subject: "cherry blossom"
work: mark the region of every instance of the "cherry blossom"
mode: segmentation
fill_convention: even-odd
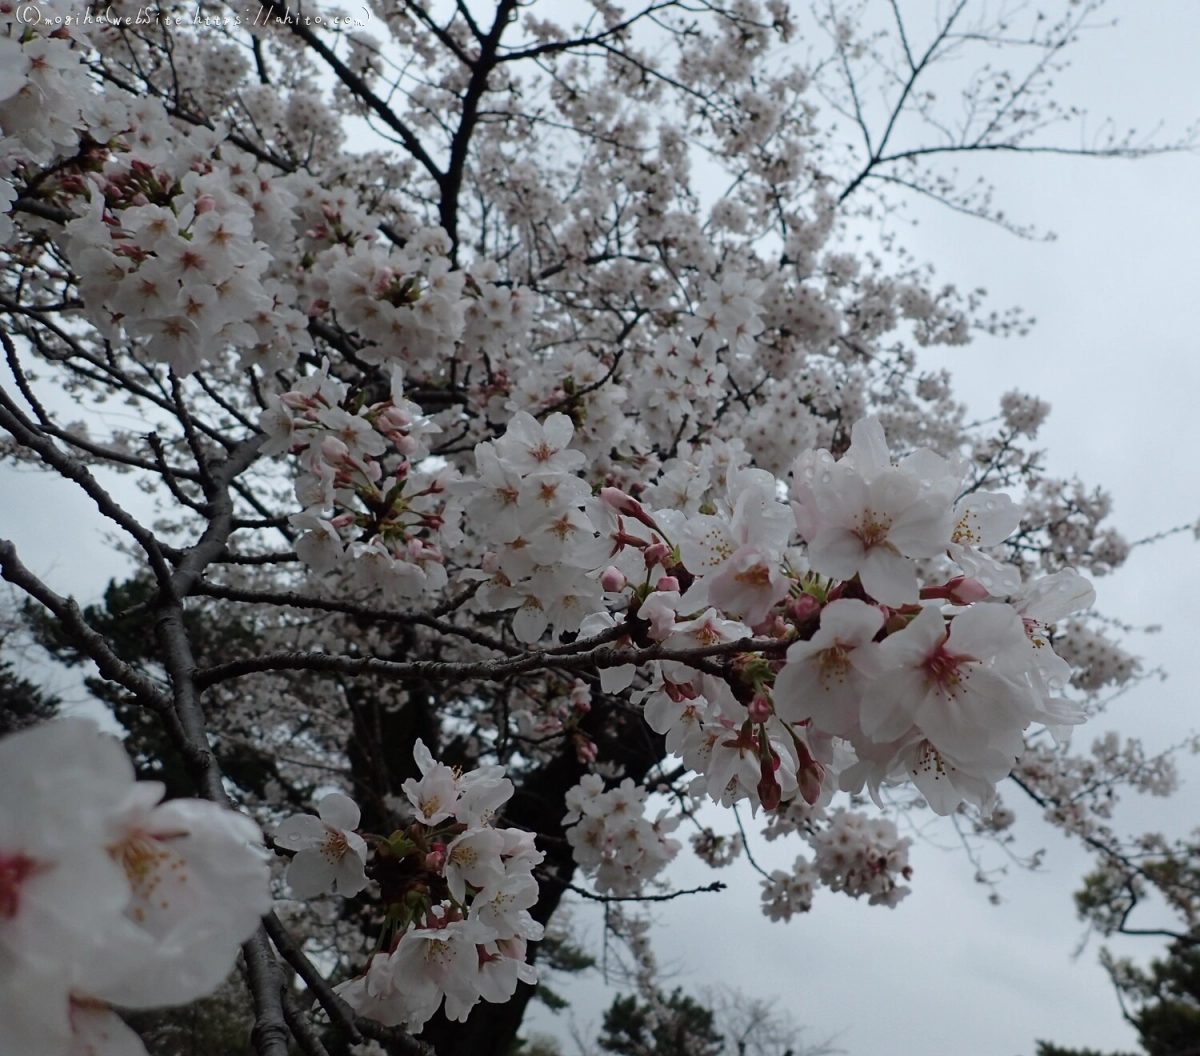
[[[951,537],[951,513],[947,504],[962,478],[961,470],[927,450],[916,451],[897,465],[892,465],[881,425],[876,418],[857,423],[852,431],[853,441],[843,460],[819,469],[817,462],[797,467],[797,478],[802,484],[795,507],[799,529],[809,544],[809,560],[814,571],[844,579],[859,575],[868,594],[885,604],[898,605],[918,600],[916,573],[908,558],[932,557],[949,545]]]
[[[111,1053],[142,1052],[140,1041],[108,1011],[108,1003],[133,1008],[180,1004],[211,993],[229,974],[241,946],[270,906],[267,869],[257,826],[245,817],[206,801],[179,799],[160,804],[164,787],[155,782],[134,782],[133,767],[120,744],[86,719],[62,719],[0,740],[0,946],[5,954],[0,979],[0,1039],[6,1051],[75,1052],[92,1045]]]
[[[294,897],[301,899],[311,898],[325,891],[332,890],[345,897],[353,897],[368,884],[364,869],[368,851],[365,841],[355,830],[358,826],[361,812],[350,798],[339,793],[330,793],[318,803],[318,818],[311,815],[296,815],[284,821],[275,831],[274,840],[277,845],[296,852],[287,870],[286,879]]]
[[[1023,629],[1015,613],[1006,606],[979,605],[955,617],[947,631],[945,619],[937,605],[925,607],[905,629],[887,638],[879,647],[879,676],[867,687],[862,701],[861,724],[864,735],[876,741],[892,741],[917,726],[936,747],[960,759],[973,757],[996,747],[1010,751],[1015,761],[1023,742],[1021,734],[1032,707],[1028,686],[1021,683],[1017,657],[1019,648],[1025,644]]]
[[[873,640],[884,623],[883,613],[877,608],[855,599],[838,599],[821,609],[820,629],[808,641],[799,641],[788,647],[786,664],[774,681],[773,696],[776,713],[793,723],[810,719],[820,728],[834,735],[848,737],[857,732],[860,701],[868,680],[879,669],[866,659],[874,654]]]

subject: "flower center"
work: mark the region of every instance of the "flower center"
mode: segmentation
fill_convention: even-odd
[[[12,919],[18,911],[20,886],[36,869],[36,862],[22,854],[8,855],[0,854],[0,918]]]
[[[952,537],[952,543],[969,546],[977,544],[982,541],[982,535],[974,530],[972,522],[972,514],[967,513],[956,524]]]
[[[953,696],[970,677],[970,672],[963,666],[968,662],[977,662],[973,657],[948,653],[943,646],[939,647],[927,657],[923,665],[927,680]]]
[[[864,510],[855,529],[854,533],[867,549],[886,543],[888,533],[892,525],[890,518],[881,517],[871,510]]]
[[[348,852],[348,841],[341,831],[333,830],[328,832],[321,848],[321,854],[331,862],[339,862]]]
[[[758,563],[734,576],[735,580],[748,586],[760,588],[770,585],[770,570],[765,563]]]
[[[146,924],[149,915],[170,909],[172,893],[177,890],[177,885],[186,884],[188,879],[187,860],[164,841],[174,836],[185,835],[181,833],[156,835],[140,832],[131,835],[120,843],[109,847],[109,854],[115,862],[123,867],[130,885],[134,903],[128,912],[138,924]]]
[[[816,657],[819,674],[823,685],[835,680],[841,682],[844,678],[850,666],[848,651],[839,644],[835,645],[818,653]]]

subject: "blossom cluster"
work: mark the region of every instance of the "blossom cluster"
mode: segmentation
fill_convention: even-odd
[[[61,24],[54,30],[55,11],[32,3],[0,14],[0,66],[0,201],[10,206],[23,178],[58,154],[78,153],[87,164],[63,179],[58,191],[80,214],[55,234],[76,274],[87,318],[108,338],[130,337],[143,352],[183,376],[220,357],[227,347],[239,348],[250,361],[291,367],[298,352],[312,347],[304,315],[296,306],[297,290],[277,272],[261,235],[271,211],[245,199],[230,164],[239,152],[226,144],[224,165],[216,162],[225,132],[199,128],[185,131],[173,126],[159,100],[94,92],[84,61],[89,43]],[[290,210],[294,195],[275,189],[275,211]],[[0,217],[0,245],[13,234],[11,219]]]
[[[121,332],[136,340],[150,358],[167,363],[176,374],[186,376],[230,347],[278,347],[280,365],[290,365],[298,351],[311,344],[302,314],[293,305],[280,303],[281,286],[262,282],[269,258],[264,246],[255,242],[251,207],[230,188],[228,170],[184,173],[182,180],[135,157],[111,165],[101,184],[90,184],[87,213],[66,225],[68,255],[80,277],[80,287],[97,328],[115,338]]]
[[[438,590],[447,582],[440,545],[460,542],[457,505],[448,496],[448,483],[455,475],[452,470],[421,471],[413,465],[429,454],[425,437],[441,429],[404,396],[402,367],[393,365],[389,397],[369,405],[345,383],[329,374],[327,362],[323,369],[304,378],[286,394],[272,397],[262,417],[264,454],[293,453],[301,466],[294,489],[305,509],[289,518],[300,533],[295,544],[298,556],[317,573],[330,572],[347,557],[359,582],[393,600]]]
[[[667,835],[678,827],[679,819],[663,809],[652,822],[644,816],[648,792],[627,777],[616,787],[605,790],[603,778],[595,774],[589,774],[567,792],[566,803],[569,809],[563,820],[576,862],[592,877],[598,892],[620,896],[636,895],[677,855],[681,843]]]
[[[89,721],[72,717],[14,734],[0,742],[0,1052],[48,1055],[91,1052],[99,1056],[134,1056],[145,1051],[138,1038],[109,1007],[148,1008],[181,1004],[212,993],[231,971],[241,943],[253,933],[271,904],[268,869],[259,828],[244,816],[206,801],[179,798],[160,803],[165,788],[155,781],[137,782],[124,747]]]
[[[532,321],[534,298],[518,286],[495,284],[500,272],[494,263],[480,259],[467,270],[455,269],[449,257],[451,244],[444,230],[435,226],[417,229],[401,250],[364,239],[349,247],[338,243],[317,255],[310,282],[314,314],[332,314],[340,326],[356,334],[362,342],[358,357],[370,364],[400,363],[423,376],[437,376],[459,346],[465,351],[465,362],[502,353],[508,342],[523,343]]]
[[[1019,572],[990,553],[1016,527],[1021,511],[1005,493],[961,492],[967,467],[922,448],[893,465],[881,424],[873,418],[858,423],[842,459],[811,449],[794,461],[789,506],[780,501],[780,481],[762,469],[728,467],[719,489],[706,482],[684,508],[655,509],[612,487],[593,493],[579,474],[585,457],[570,448],[574,427],[565,414],[550,414],[543,423],[519,411],[502,437],[476,446],[477,477],[451,485],[471,524],[493,548],[465,578],[483,581],[472,602],[480,612],[517,608],[512,624],[517,639],[534,643],[545,631],[594,633],[621,625],[625,642],[656,643],[673,652],[729,644],[761,633],[787,650],[783,662],[762,658],[718,676],[675,659],[648,664],[641,696],[648,721],[718,802],[749,798],[769,808],[798,794],[813,803],[826,783],[853,790],[911,778],[937,812],[950,813],[963,799],[988,810],[996,786],[1021,754],[1025,728],[1039,722],[1061,735],[1084,714],[1061,695],[1072,670],[1051,648],[1048,627],[1091,603],[1094,593],[1083,578],[1068,570],[1022,585]],[[342,395],[319,396],[320,386],[336,384],[320,376],[275,405],[271,448],[306,451],[312,480],[328,479],[320,504],[330,504],[338,483],[325,458],[343,458],[374,502],[382,492],[362,467],[380,439],[376,423],[400,408],[399,442],[418,450],[419,415],[395,390],[390,409],[330,410]],[[920,586],[917,563],[938,560],[955,573],[941,585]],[[604,670],[604,691],[619,692],[637,676],[633,664]],[[342,553],[332,522],[316,522],[329,544],[328,568]],[[834,742],[853,751],[850,761],[835,766]],[[377,565],[361,581],[387,584]],[[398,485],[388,492],[404,506],[404,490]]]
[[[996,782],[1008,774],[1023,749],[1025,728],[1039,722],[1061,735],[1084,714],[1060,694],[1072,672],[1053,651],[1048,626],[1090,604],[1095,594],[1082,576],[1067,570],[1020,587],[1019,575],[987,552],[1015,527],[1019,512],[1007,495],[975,492],[958,499],[965,468],[922,449],[893,466],[879,422],[868,419],[856,425],[849,449],[840,461],[822,450],[802,454],[793,468],[792,509],[804,549],[789,548],[790,532],[772,479],[759,470],[730,472],[722,502],[678,525],[678,573],[692,582],[688,588],[647,592],[636,611],[648,638],[676,648],[738,641],[756,631],[787,645],[784,661],[744,663],[739,679],[719,678],[675,660],[654,665],[644,697],[648,724],[666,737],[667,748],[705,778],[703,786],[717,800],[749,799],[770,807],[799,793],[814,803],[829,780],[849,791],[911,778],[937,812],[950,813],[965,799],[988,810]],[[940,557],[963,572],[936,586],[919,586],[916,562]],[[643,522],[674,525],[674,511],[640,511]],[[853,749],[847,759],[837,759],[834,745]],[[678,619],[712,602],[715,606],[690,619]]]
[[[538,418],[518,411],[501,436],[475,446],[476,475],[449,485],[475,535],[491,550],[458,574],[480,584],[471,603],[479,613],[516,609],[511,626],[519,641],[537,642],[545,632],[619,635],[617,645],[657,645],[674,654],[726,645],[731,662],[719,672],[678,659],[603,667],[602,690],[618,693],[634,684],[648,724],[695,775],[692,791],[729,805],[743,799],[770,810],[798,796],[813,804],[837,789],[878,795],[883,784],[912,781],[935,811],[947,815],[965,801],[990,812],[997,783],[1013,769],[1031,724],[1045,725],[1059,739],[1085,716],[1063,693],[1073,670],[1053,649],[1051,627],[1095,598],[1087,581],[1069,569],[1022,584],[1021,570],[997,556],[1023,512],[1008,494],[966,489],[967,464],[921,448],[894,463],[881,424],[872,417],[857,423],[841,459],[820,448],[798,454],[787,485],[766,470],[744,466],[745,453],[713,442],[665,468],[641,500],[601,482],[588,487],[583,453],[572,448],[575,425],[563,412]],[[332,419],[328,408],[345,400],[309,394],[335,383],[317,375],[274,404],[268,449],[301,451],[314,479],[333,474],[321,457],[342,456],[359,468],[372,456],[359,437],[383,444],[370,424],[392,413],[378,405]],[[611,890],[633,889],[662,867],[654,838],[616,821],[628,807],[615,789],[569,820],[576,860]],[[708,291],[713,328],[742,326],[755,316],[736,294]],[[394,388],[392,407],[404,407],[399,439],[419,459],[421,418]],[[330,555],[319,567],[332,567],[343,552],[332,522],[320,521]],[[737,642],[757,637],[777,651],[737,658]],[[382,569],[362,567],[358,583],[388,589]],[[338,427],[350,454],[320,436]],[[329,483],[321,502],[329,505],[337,485]],[[855,887],[831,874],[833,886]]]
[[[479,610],[517,609],[512,622],[514,635],[522,642],[536,642],[552,622],[555,634],[579,630],[584,617],[602,608],[604,588],[590,572],[597,570],[605,550],[584,507],[594,506],[589,487],[577,474],[586,461],[584,454],[569,447],[575,429],[566,414],[552,413],[542,423],[526,412],[516,413],[500,439],[482,442],[474,449],[478,476],[457,486],[467,516],[489,549],[474,577],[484,581],[474,599]]]
[[[510,999],[519,981],[536,982],[536,970],[526,961],[526,943],[542,938],[543,928],[529,913],[539,897],[533,870],[543,859],[531,832],[494,826],[495,816],[514,791],[501,766],[487,766],[462,774],[435,760],[419,739],[414,754],[422,776],[404,782],[405,798],[395,806],[415,820],[386,838],[372,836],[373,850],[357,831],[361,811],[350,798],[336,792],[321,799],[318,816],[300,815],[287,818],[274,833],[275,846],[294,855],[286,875],[293,897],[307,899],[335,888],[342,896],[355,896],[373,879],[388,910],[381,952],[373,954],[363,974],[338,986],[338,992],[355,1010],[385,1023],[418,1031],[444,1002],[447,1018],[462,1021],[480,1000],[496,1003]]]
[[[908,861],[909,838],[900,838],[895,823],[887,818],[870,818],[860,812],[839,808],[828,814],[822,807],[804,811],[807,816],[803,824],[804,837],[815,854],[811,862],[802,855],[797,857],[791,871],[775,870],[762,883],[763,912],[773,920],[788,919],[797,912],[809,912],[817,886],[823,885],[856,898],[867,896],[869,904],[893,907],[911,891],[899,881],[911,879],[912,871]]]
[[[71,153],[78,142],[78,131],[84,119],[80,107],[86,107],[93,122],[99,119],[105,103],[91,91],[81,52],[67,34],[53,32],[53,16],[62,14],[47,4],[27,4],[20,18],[14,4],[0,11],[0,151],[0,203],[15,197],[12,180],[13,170],[21,164],[44,164],[60,153]],[[0,244],[7,244],[13,231],[11,219],[0,214]]]

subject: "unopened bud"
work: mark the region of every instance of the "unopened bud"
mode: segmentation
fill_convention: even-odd
[[[766,722],[770,717],[772,711],[770,702],[763,694],[757,694],[750,702],[747,706],[747,712],[750,719],[754,724],[761,724]]]
[[[387,429],[402,429],[407,428],[413,423],[410,415],[400,408],[393,406],[383,411],[379,417],[379,423]]]
[[[599,496],[601,501],[616,513],[636,517],[642,508],[639,503],[620,489],[613,487],[605,487],[600,489]]]
[[[663,690],[673,702],[680,703],[685,700],[697,699],[698,692],[691,682],[683,683],[673,683],[668,681],[663,684]]]
[[[761,777],[757,787],[757,792],[762,805],[765,810],[772,810],[779,806],[781,798],[781,790],[778,780],[768,762],[764,760],[761,767]]]
[[[496,575],[500,570],[500,556],[496,552],[488,551],[483,554],[481,562],[481,567],[483,571],[490,575]]]
[[[621,570],[611,565],[604,569],[599,578],[599,582],[603,590],[607,592],[621,592],[627,584],[627,578]]]
[[[795,597],[789,597],[786,606],[787,615],[797,625],[805,623],[818,614],[821,608],[820,602],[812,595],[805,593]]]
[[[322,458],[330,466],[339,466],[349,458],[349,448],[343,441],[334,436],[327,436],[321,441],[320,450]]]
[[[770,614],[761,622],[752,626],[751,630],[756,637],[782,637],[787,631],[787,625],[783,618],[777,614]]]
[[[198,197],[194,204],[195,215],[201,215],[213,211],[216,207],[216,199],[210,194],[205,194]]]
[[[810,805],[814,805],[819,799],[821,795],[824,777],[824,765],[814,762],[799,771],[797,775],[801,797]]]
[[[661,576],[655,586],[655,591],[668,592],[677,592],[681,589],[678,579],[673,576]]]
[[[631,517],[651,528],[657,528],[656,522],[638,501],[630,496],[620,489],[613,487],[605,487],[600,490],[599,495],[601,501],[616,513]]]
[[[980,581],[965,576],[961,576],[949,581],[946,585],[949,600],[954,604],[964,606],[986,599],[990,592]]]
[[[656,542],[646,547],[644,551],[644,558],[647,569],[653,568],[656,564],[661,564],[670,556],[670,549],[664,542]]]

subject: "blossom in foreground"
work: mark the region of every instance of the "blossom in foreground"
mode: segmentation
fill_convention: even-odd
[[[94,1052],[112,1056],[143,1052],[140,1042],[108,1008],[109,1003],[136,1009],[181,1004],[211,994],[232,969],[240,946],[270,907],[268,872],[257,827],[245,817],[206,801],[179,799],[159,804],[164,788],[158,782],[138,782],[122,745],[86,719],[61,719],[0,740],[0,1052],[58,1054]]]
[[[880,602],[894,606],[918,601],[918,582],[912,558],[932,558],[947,549],[952,537],[951,504],[963,477],[963,467],[922,448],[895,465],[891,461],[882,427],[876,418],[866,418],[853,425],[851,446],[841,461],[801,457],[795,466],[796,498],[793,506],[799,531],[809,544],[809,560],[814,571],[846,581],[858,574],[867,593]]]
[[[849,736],[858,728],[858,704],[873,669],[862,659],[873,654],[873,640],[885,621],[880,609],[855,599],[838,599],[821,609],[819,630],[808,641],[796,641],[786,652],[787,663],[774,682],[774,701],[776,713],[782,718],[796,723],[810,718],[817,727],[837,736]]]

